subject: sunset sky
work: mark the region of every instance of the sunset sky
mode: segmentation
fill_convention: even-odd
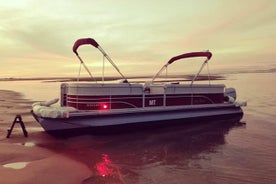
[[[276,1],[272,0],[174,0],[141,0],[137,1],[127,0],[84,0],[80,1],[70,0],[41,1],[37,0],[0,0],[0,59],[0,78],[11,77],[37,77],[78,76],[79,62],[72,51],[72,47],[76,39],[90,37],[95,39],[110,56],[126,76],[147,74],[154,75],[162,65],[172,57],[187,52],[209,50],[214,54],[209,66],[216,71],[225,70],[267,68],[276,67]],[[101,74],[102,56],[96,49],[89,46],[79,47],[79,52],[91,70],[96,76]],[[194,66],[193,62],[179,64],[181,71],[185,71],[185,67],[190,67]]]

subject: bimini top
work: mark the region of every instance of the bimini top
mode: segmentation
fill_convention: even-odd
[[[164,69],[165,69],[171,64],[178,60],[187,58],[200,57],[206,57],[206,59],[203,64],[200,70],[196,76],[193,80],[194,81],[198,74],[199,74],[203,67],[208,61],[212,57],[212,53],[208,51],[203,51],[205,52],[195,52],[185,53],[171,58],[158,72],[152,79],[152,82],[161,74]]]
[[[78,54],[77,49],[82,45],[91,45],[98,49],[103,55],[111,64],[123,78],[126,83],[128,82],[125,76],[121,73],[119,69],[112,60],[102,48],[94,39],[90,38],[82,38],[77,40],[76,40],[74,44],[72,49],[73,51],[76,55],[80,61],[81,63],[87,71],[91,77],[92,78],[96,81],[92,75],[89,69],[88,69],[83,61],[79,55],[79,52]],[[104,75],[103,73],[102,79],[104,80]]]
[[[170,59],[167,63],[168,64],[170,64],[177,60],[188,58],[195,57],[206,57],[209,61],[212,56],[212,53],[208,51],[205,52],[193,52],[187,53],[180,55],[174,57]]]
[[[79,39],[74,43],[73,47],[73,51],[77,56],[78,54],[77,50],[79,46],[84,45],[88,45],[86,44],[90,45],[89,44],[97,48],[99,47],[99,45],[94,39],[90,38],[81,38],[83,39]]]

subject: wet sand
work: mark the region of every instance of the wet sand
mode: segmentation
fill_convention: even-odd
[[[31,116],[29,112],[32,102],[27,100],[22,99],[22,97],[20,93],[10,91],[0,90],[0,183],[10,184],[41,183],[39,184],[59,183],[70,184],[81,183],[92,175],[92,171],[84,164],[56,151],[43,147],[43,145],[54,145],[59,142],[62,143],[62,140],[57,140],[44,132]],[[14,119],[17,114],[20,114],[28,132],[29,136],[25,137],[19,124],[16,124],[10,137],[6,139],[7,131],[11,126]]]

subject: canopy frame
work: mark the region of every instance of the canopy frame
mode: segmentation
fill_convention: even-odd
[[[208,62],[212,56],[212,53],[208,51],[204,51],[202,52],[195,52],[185,53],[171,58],[157,73],[152,79],[151,83],[154,83],[155,79],[158,78],[165,69],[167,70],[168,66],[178,60],[184,59],[187,58],[202,57],[206,57],[206,58],[201,66],[199,70],[194,77],[191,83],[192,86],[194,82],[197,78],[201,72],[205,65],[208,65]],[[208,69],[208,77],[210,81],[210,76],[209,71]]]
[[[121,73],[119,69],[115,64],[111,58],[109,56],[103,49],[94,39],[90,38],[83,38],[76,40],[76,41],[73,46],[73,51],[76,55],[80,61],[83,65],[87,72],[89,73],[90,77],[96,81],[92,75],[90,71],[86,66],[84,62],[77,51],[78,48],[83,45],[91,45],[98,49],[103,55],[111,64],[122,77],[124,79],[124,83],[127,83],[128,81],[125,76]],[[102,75],[105,75],[104,74],[104,69],[103,70]],[[102,77],[102,81],[104,78],[104,76],[103,76]],[[104,67],[104,63],[103,63],[103,67]],[[102,61],[104,62],[104,60]]]

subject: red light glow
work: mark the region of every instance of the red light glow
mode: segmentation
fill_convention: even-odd
[[[101,110],[105,110],[109,109],[109,108],[108,104],[104,103],[102,103],[100,107],[101,107]]]
[[[114,174],[113,170],[111,166],[112,164],[108,157],[108,155],[104,154],[102,156],[102,161],[96,164],[96,169],[99,175],[103,177],[108,176],[112,176]]]

